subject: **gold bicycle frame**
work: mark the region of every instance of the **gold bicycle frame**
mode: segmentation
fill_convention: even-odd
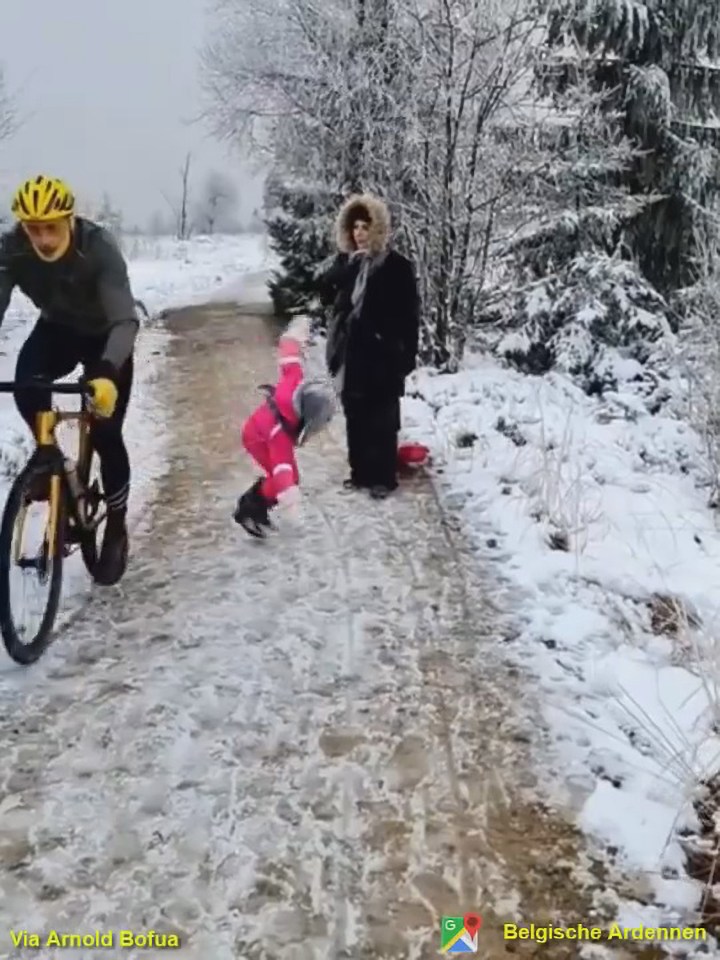
[[[58,446],[55,432],[59,423],[77,421],[79,425],[78,465],[84,465],[90,451],[90,420],[86,410],[74,411],[61,411],[52,409],[38,412],[36,419],[36,443],[38,447]],[[60,509],[61,484],[59,475],[54,474],[51,478],[49,497],[49,510],[45,533],[45,539],[48,545],[49,555],[53,555],[57,545],[56,536]],[[22,552],[26,507],[21,518],[20,528],[15,550],[15,561],[20,562]]]

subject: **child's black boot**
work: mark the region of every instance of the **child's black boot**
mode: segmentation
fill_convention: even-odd
[[[273,528],[269,516],[269,504],[260,491],[264,479],[260,478],[239,498],[233,517],[235,521],[254,537],[263,538],[267,535],[263,528]]]

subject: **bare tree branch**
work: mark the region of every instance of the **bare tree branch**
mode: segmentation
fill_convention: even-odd
[[[182,188],[180,214],[178,238],[182,240],[189,238],[190,230],[188,222],[189,181],[191,159],[191,155],[189,152],[186,156],[184,165],[180,172],[182,180]]]
[[[276,169],[318,185],[330,194],[360,187],[379,193],[391,205],[396,241],[415,261],[424,308],[424,343],[426,358],[451,368],[459,362],[473,315],[487,281],[490,257],[500,234],[527,217],[528,193],[554,214],[572,189],[585,189],[571,135],[565,147],[549,130],[563,130],[556,104],[539,111],[532,85],[537,41],[544,31],[537,3],[528,0],[274,0],[216,0],[216,29],[204,52],[203,66],[209,113],[217,133],[251,143],[274,158]],[[583,110],[589,159],[608,170],[628,153],[609,139],[602,106],[587,96],[569,122],[576,136]]]
[[[181,181],[181,192],[179,201],[168,196],[164,191],[160,191],[161,195],[172,212],[177,239],[184,240],[189,238],[192,232],[192,224],[189,217],[189,207],[190,197],[189,178],[191,162],[191,153],[187,153],[183,166],[179,170]]]

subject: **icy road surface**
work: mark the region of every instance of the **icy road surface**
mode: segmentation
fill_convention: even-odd
[[[502,921],[590,923],[587,859],[570,827],[536,807],[524,757],[532,734],[532,708],[518,681],[502,663],[502,643],[492,619],[491,586],[474,574],[460,536],[445,524],[430,483],[415,479],[400,495],[379,505],[339,490],[345,471],[341,419],[329,436],[300,452],[308,502],[304,534],[255,543],[229,520],[235,498],[253,477],[238,444],[238,421],[258,400],[257,384],[275,377],[274,325],[249,311],[217,305],[178,312],[170,318],[167,399],[171,412],[170,461],[121,587],[98,590],[22,686],[0,706],[0,955],[48,960],[113,960],[170,956],[183,960],[322,960],[437,957],[440,916],[480,912],[482,955],[577,957],[577,947],[502,941]],[[52,929],[70,934],[127,930],[178,935],[181,949],[17,949],[9,930],[45,934]]]

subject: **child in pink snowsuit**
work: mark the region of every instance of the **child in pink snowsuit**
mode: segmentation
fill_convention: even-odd
[[[316,385],[305,382],[301,355],[308,335],[308,322],[303,318],[296,318],[281,337],[278,350],[279,378],[274,388],[264,384],[267,397],[244,422],[241,435],[244,448],[264,473],[238,501],[234,519],[254,536],[265,537],[262,527],[270,527],[269,511],[277,506],[296,519],[300,504],[299,473],[295,451],[309,436],[323,428],[333,416],[333,405],[330,395]]]

